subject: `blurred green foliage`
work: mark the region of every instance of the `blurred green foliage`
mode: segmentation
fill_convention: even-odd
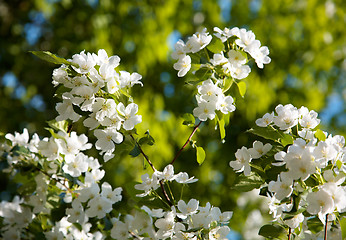
[[[344,0],[265,0],[216,1],[204,0],[185,1],[181,0],[101,0],[97,1],[69,0],[18,0],[6,1],[0,0],[0,74],[2,81],[0,88],[0,132],[21,131],[24,126],[32,133],[37,132],[41,135],[49,135],[44,129],[46,122],[56,116],[54,108],[58,99],[52,98],[55,90],[51,83],[51,76],[54,66],[40,60],[28,52],[32,50],[46,50],[65,58],[81,51],[94,52],[103,47],[109,55],[116,54],[121,58],[121,68],[139,72],[143,77],[144,88],[135,87],[135,101],[139,106],[143,121],[137,129],[140,138],[148,129],[155,140],[155,146],[145,146],[144,150],[158,170],[171,162],[175,154],[185,142],[193,128],[182,125],[183,120],[180,116],[184,113],[192,111],[194,105],[193,88],[184,84],[185,79],[177,78],[170,55],[176,36],[186,38],[206,26],[211,33],[214,27],[244,27],[253,31],[262,44],[269,47],[272,62],[262,70],[254,68],[246,81],[247,91],[244,98],[238,95],[233,96],[237,99],[237,109],[230,117],[230,123],[226,129],[225,144],[220,141],[219,132],[215,130],[212,122],[202,125],[193,139],[206,150],[206,159],[200,167],[196,161],[196,151],[190,147],[184,151],[175,164],[176,171],[185,171],[201,180],[184,191],[186,198],[193,197],[220,206],[223,211],[235,209],[235,221],[231,221],[233,229],[240,231],[248,212],[258,207],[254,202],[240,209],[236,204],[239,193],[231,189],[236,176],[227,163],[234,158],[234,152],[243,145],[250,146],[254,136],[243,133],[253,125],[255,119],[272,110],[278,104],[291,103],[298,107],[303,105],[320,112],[326,105],[330,93],[339,94],[344,104],[346,92],[345,87],[346,50],[345,11],[346,7]],[[131,146],[119,145],[117,158],[104,164],[107,171],[106,180],[117,186],[140,179],[140,175],[151,170],[142,168],[146,164],[141,157],[135,158],[121,153],[122,149]],[[328,123],[326,131],[345,135],[345,109],[340,109],[339,114]],[[13,73],[17,80],[16,84],[6,85],[4,75]],[[35,107],[31,99],[38,95],[42,96],[45,106]],[[84,128],[77,122],[72,129],[82,132]],[[18,93],[19,86],[26,90]]]

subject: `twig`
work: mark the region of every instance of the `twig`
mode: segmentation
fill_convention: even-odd
[[[133,136],[134,135],[130,134],[131,137],[135,142],[141,153],[144,157],[148,163],[151,167],[154,172],[156,171],[155,167],[154,166],[147,155],[144,152],[140,145]],[[167,193],[164,187],[162,180],[160,182],[159,180],[160,186],[162,191],[166,201],[167,201],[170,206],[172,206],[173,205],[170,199],[169,198]]]
[[[148,157],[143,151],[141,147],[133,136],[134,135],[130,134],[131,137],[135,142],[141,153],[144,157],[148,163],[151,167],[154,172],[156,171],[155,167],[154,166],[151,162]]]
[[[289,227],[288,240],[292,239],[291,238],[291,228]]]
[[[191,140],[192,137],[197,130],[200,125],[202,122],[201,120],[194,128],[188,139],[182,147],[177,153],[176,155],[170,164],[173,164],[175,161],[180,155],[183,150]]]
[[[324,233],[324,240],[327,240],[327,230],[328,218],[328,214],[326,214],[325,226]]]

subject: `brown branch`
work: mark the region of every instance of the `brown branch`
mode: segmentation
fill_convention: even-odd
[[[156,171],[155,167],[154,166],[151,162],[148,157],[144,152],[139,144],[133,136],[134,135],[130,134],[131,137],[135,142],[141,153],[144,157],[148,163],[151,167],[154,172]]]
[[[328,218],[328,214],[326,214],[325,224],[324,235],[324,240],[327,240],[327,232]]]
[[[135,142],[141,153],[144,157],[148,163],[151,167],[154,172],[156,171],[155,167],[154,166],[147,155],[144,152],[140,145],[135,139],[131,133],[130,135],[131,137]],[[162,191],[166,201],[167,201],[170,206],[172,206],[173,205],[170,199],[169,198],[167,193],[164,187],[163,181],[161,181],[163,180],[159,181],[160,185]]]
[[[200,125],[201,125],[202,121],[201,120],[198,124],[198,125],[195,126],[192,132],[187,140],[180,150],[179,150],[170,164],[173,164],[178,157],[179,157],[181,153],[187,145],[191,140],[192,137],[197,130]]]
[[[292,239],[291,238],[291,230],[293,230],[289,227],[288,240]]]

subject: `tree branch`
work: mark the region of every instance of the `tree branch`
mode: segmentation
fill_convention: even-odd
[[[175,161],[180,155],[183,150],[191,140],[192,137],[199,127],[201,125],[202,121],[200,121],[194,128],[188,139],[182,147],[177,153],[174,158],[170,164],[173,164]]]

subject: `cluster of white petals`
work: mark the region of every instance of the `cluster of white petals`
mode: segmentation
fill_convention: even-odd
[[[309,220],[303,212],[305,211],[312,216],[319,218],[321,222],[325,224],[326,219],[326,215],[334,216],[334,214],[338,214],[346,212],[346,202],[341,199],[346,199],[346,188],[344,185],[346,174],[346,155],[345,138],[340,135],[332,135],[320,130],[315,130],[320,121],[316,112],[305,107],[297,108],[291,104],[283,105],[279,104],[275,109],[275,112],[270,113],[266,113],[263,117],[256,120],[256,125],[267,129],[280,138],[292,139],[292,143],[285,144],[286,147],[282,150],[274,150],[271,155],[266,156],[272,146],[268,143],[264,145],[258,142],[250,149],[243,147],[236,152],[236,160],[230,162],[230,166],[235,170],[239,172],[243,172],[247,176],[252,172],[251,162],[253,158],[263,157],[265,159],[273,158],[271,165],[279,171],[277,178],[270,181],[266,184],[268,197],[270,199],[269,206],[270,211],[273,215],[274,219],[288,226],[293,229],[300,227],[302,222],[304,225]],[[294,215],[287,214],[293,209],[293,199],[298,202],[295,203],[297,208]],[[308,237],[309,231],[304,231]],[[300,201],[300,196],[304,196]],[[283,144],[279,140],[278,143]]]
[[[75,72],[72,75],[69,66],[63,65],[53,71],[53,83],[55,86],[62,85],[71,91],[65,91],[62,95],[62,102],[57,103],[56,108],[58,115],[55,120],[60,121],[69,119],[74,122],[79,120],[81,116],[75,111],[75,107],[79,107],[81,111],[87,112],[88,116],[82,123],[91,130],[98,128],[95,132],[97,139],[97,149],[103,150],[99,153],[104,155],[104,160],[107,161],[114,157],[115,144],[120,144],[123,140],[123,135],[119,132],[122,128],[126,131],[132,130],[136,125],[142,121],[142,117],[138,114],[138,105],[134,103],[125,103],[116,101],[117,96],[123,92],[126,92],[136,84],[143,86],[141,81],[142,76],[137,73],[131,73],[124,71],[116,71],[121,59],[117,56],[108,57],[106,50],[100,49],[97,54],[83,52],[73,55],[69,61],[73,63],[72,67]]]
[[[215,85],[211,79],[210,79],[203,82],[203,84],[197,87],[198,91],[196,98],[198,105],[193,111],[194,116],[198,118],[202,121],[206,121],[208,119],[214,119],[216,114],[217,110],[223,113],[223,114],[227,114],[235,110],[234,101],[231,96],[225,96],[222,91],[222,89],[217,86],[217,82]]]

